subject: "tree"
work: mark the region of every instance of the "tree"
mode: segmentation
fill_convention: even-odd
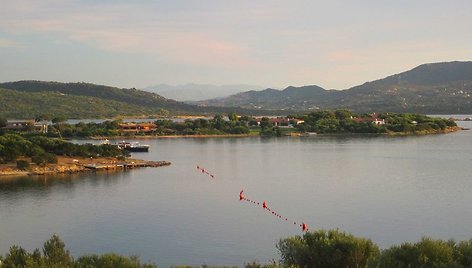
[[[228,114],[228,119],[231,121],[237,121],[238,119],[238,117],[236,113],[235,112],[231,112],[229,113]]]
[[[2,117],[0,117],[0,128],[5,127],[7,125],[8,121],[6,118]]]
[[[380,251],[377,245],[368,239],[354,237],[353,235],[335,230],[325,231],[324,229],[312,232],[306,232],[303,237],[297,236],[278,241],[277,247],[281,255],[283,264],[288,266],[292,265],[302,267],[366,267],[368,262],[378,256]]]
[[[45,242],[43,248],[43,253],[46,263],[50,267],[72,267],[73,260],[68,250],[66,250],[64,242],[60,239],[58,235],[54,234],[51,239]]]
[[[267,127],[271,126],[271,124],[269,120],[270,119],[266,117],[262,117],[260,122],[260,126],[262,130],[266,129]]]
[[[16,163],[17,168],[21,170],[27,170],[29,167],[29,162],[25,160],[17,160]]]
[[[435,240],[428,238],[423,238],[418,242],[413,244],[411,243],[404,243],[400,246],[394,246],[384,251],[378,260],[371,266],[376,267],[394,268],[399,267],[429,267],[433,268],[452,267],[471,267],[469,266],[460,266],[454,259],[454,250],[455,242],[447,242],[440,240]]]
[[[49,120],[49,116],[44,114],[40,114],[42,115],[38,115],[35,117],[35,121],[38,122],[45,121]]]
[[[65,122],[68,119],[63,116],[57,116],[59,117],[55,117],[50,121],[54,124]]]
[[[29,253],[24,249],[18,246],[12,246],[7,254],[3,263],[2,268],[8,268],[25,267],[30,260],[31,258]]]

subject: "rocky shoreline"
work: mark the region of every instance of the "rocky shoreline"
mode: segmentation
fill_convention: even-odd
[[[15,163],[4,164],[0,165],[0,177],[26,176],[39,175],[71,174],[73,173],[88,172],[92,172],[102,170],[110,171],[131,169],[145,167],[161,167],[170,165],[171,163],[167,161],[148,161],[137,159],[132,159],[120,160],[112,157],[104,158],[106,157],[96,158],[82,158],[58,156],[58,163],[39,166],[33,163],[29,163],[29,167],[24,170],[21,170],[17,168]],[[29,159],[20,159],[23,160],[29,161]]]

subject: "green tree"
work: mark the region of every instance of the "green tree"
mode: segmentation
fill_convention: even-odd
[[[108,268],[156,268],[158,267],[154,264],[142,264],[138,257],[134,256],[128,257],[123,256],[112,253],[108,253],[100,256],[98,255],[89,255],[83,256],[77,259],[75,263],[75,268],[89,268],[93,267]]]
[[[0,128],[4,127],[6,126],[8,122],[6,118],[2,117],[0,117]]]
[[[65,122],[67,119],[66,117],[62,116],[59,116],[55,117],[50,121],[54,124]]]
[[[454,260],[454,242],[447,242],[440,240],[435,240],[428,238],[423,238],[418,243],[405,243],[399,246],[394,246],[382,252],[382,253],[378,260],[371,265],[371,267],[394,268],[404,268],[415,267],[422,268],[420,267],[437,268],[460,267],[471,267],[469,266],[459,266],[460,264]]]
[[[27,263],[31,262],[31,257],[29,253],[24,249],[18,246],[11,246],[9,250],[1,267],[4,268],[11,268],[24,267],[28,264]]]
[[[232,112],[228,113],[228,119],[231,121],[238,121],[238,117],[236,113],[235,112]]]
[[[16,163],[17,168],[21,170],[27,170],[29,167],[29,162],[25,160],[17,160]]]
[[[354,237],[353,235],[335,230],[326,231],[324,230],[304,233],[303,237],[297,236],[278,241],[277,247],[281,255],[283,264],[289,266],[291,265],[303,267],[360,267],[367,267],[367,263],[374,258],[379,255],[379,250],[378,246],[368,239]]]
[[[260,121],[260,126],[262,130],[264,130],[269,127],[271,126],[271,124],[269,118],[265,117],[262,117]]]
[[[66,267],[72,267],[73,261],[72,257],[70,255],[69,251],[65,249],[65,245],[63,241],[59,237],[58,235],[54,234],[49,240],[44,243],[43,249],[43,253],[46,264],[50,267],[55,267],[59,268]]]

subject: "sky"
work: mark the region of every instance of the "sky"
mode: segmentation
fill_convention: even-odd
[[[116,0],[0,0],[0,81],[39,80],[70,82],[88,82],[113,86],[141,88],[157,84],[178,84],[195,83],[221,85],[232,84],[248,84],[266,87],[283,88],[287,86],[318,85],[327,89],[343,89],[411,69],[423,63],[472,60],[472,15],[472,1],[403,0],[390,1],[376,0],[341,1],[295,0],[139,0],[132,1]]]

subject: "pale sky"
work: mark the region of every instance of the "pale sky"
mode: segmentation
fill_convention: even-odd
[[[88,82],[123,87],[143,87],[161,83],[172,84],[199,83],[220,85],[227,84],[248,84],[281,88],[291,85],[298,86],[315,84],[328,89],[342,89],[404,71],[423,63],[459,60],[472,60],[472,1],[400,0],[393,1],[373,0],[328,1],[308,0],[139,0],[133,1],[115,0],[0,0],[0,81],[39,80],[70,82]]]

